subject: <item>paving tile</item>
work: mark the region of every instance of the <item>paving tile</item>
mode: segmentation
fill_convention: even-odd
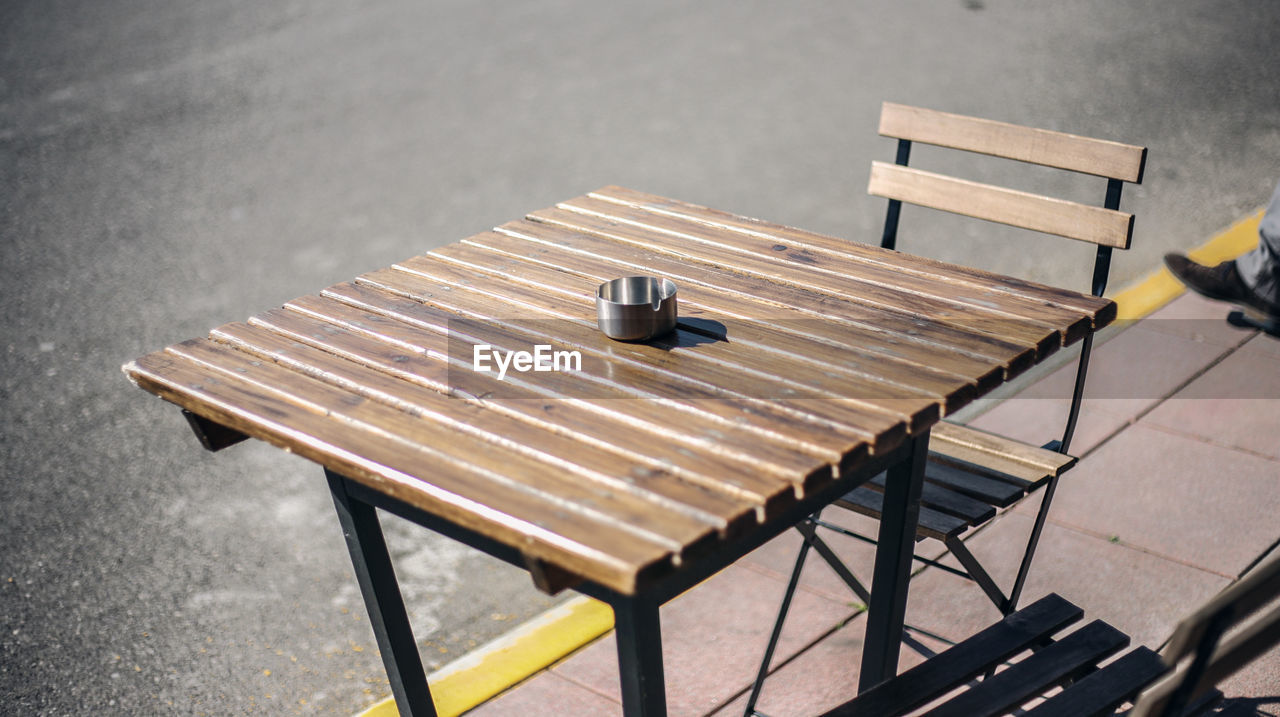
[[[1143,418],[1140,423],[1160,426],[1177,432],[1195,436],[1224,447],[1244,449],[1280,461],[1280,352],[1273,356],[1265,352],[1240,350],[1234,353]],[[1280,465],[1273,469],[1280,473]]]
[[[515,714],[524,717],[562,717],[567,714],[579,717],[615,717],[623,713],[621,703],[606,698],[582,686],[562,678],[551,672],[545,671],[467,712],[467,717],[508,717]]]
[[[1229,349],[1219,345],[1195,341],[1169,333],[1148,329],[1140,323],[1121,332],[1114,338],[1094,348],[1085,388],[1085,404],[1125,418],[1134,418],[1161,399],[1170,395],[1182,384],[1209,365]],[[1071,362],[1017,394],[1021,398],[1046,398],[1067,399],[1071,398],[1077,367]]]
[[[664,667],[669,714],[676,715],[703,715],[721,706],[750,684],[764,650],[786,583],[744,567],[732,566],[662,608]],[[804,591],[798,592],[775,659],[784,660],[852,616],[854,610],[846,605]],[[551,671],[560,676],[620,701],[615,640],[612,633],[575,654]]]
[[[1135,644],[1159,645],[1170,634],[1176,622],[1227,584],[1228,579],[1120,544],[1116,544],[1050,523],[1045,527],[1020,605],[1026,605],[1053,591],[1083,608],[1089,619],[1101,618],[1133,637]],[[911,583],[906,623],[951,640],[960,640],[999,620],[1001,615],[974,583],[935,569],[927,569]],[[1033,520],[1016,513],[1007,513],[970,541],[969,546],[1003,588],[1012,584]]]
[[[788,580],[801,543],[801,538],[797,531],[788,531],[749,554],[736,564],[764,573],[784,582]],[[818,535],[864,585],[869,587],[874,564],[875,546],[831,531],[820,529]],[[810,550],[801,578],[800,587],[837,602],[848,603],[858,599],[836,573],[816,552]],[[822,512],[823,520],[873,538],[878,534],[879,521],[832,505]],[[945,552],[945,547],[937,540],[925,540],[916,544],[917,555],[934,559]]]
[[[1260,333],[1243,345],[1242,350],[1260,352],[1276,357],[1280,357],[1280,338],[1279,338]]]
[[[1024,398],[1019,396],[1005,401],[967,425],[1035,445],[1042,445],[1052,439],[1062,439],[1070,404],[1070,399]],[[1103,441],[1129,422],[1127,417],[1106,410],[1104,401],[1087,401],[1082,404],[1070,450],[1073,455],[1080,456],[1095,448]]]
[[[1231,347],[1238,346],[1249,339],[1254,333],[1227,324],[1226,317],[1233,307],[1222,302],[1212,301],[1192,292],[1187,292],[1166,306],[1142,319],[1140,325],[1145,328],[1172,334],[1198,342]]]
[[[865,631],[865,616],[860,616],[847,625],[800,654],[795,659],[775,670],[766,681],[756,706],[758,710],[773,717],[781,717],[819,714],[847,701],[855,695]],[[743,714],[749,695],[745,693],[713,714],[717,717],[737,717]],[[904,648],[899,663],[899,671],[911,668],[925,659],[920,653]],[[934,654],[947,648],[949,644],[917,636],[918,640]]]
[[[1276,461],[1217,446],[1189,437],[1140,424],[1131,426],[1064,475],[1051,510],[1051,520],[1104,536],[1118,536],[1123,542],[1224,575],[1236,576],[1280,537],[1280,525],[1274,518],[1280,511],[1280,473]]]
[[[1248,698],[1261,701],[1259,708],[1270,714],[1280,713],[1280,646],[1276,646],[1240,671],[1220,684],[1219,688],[1226,696],[1234,698]]]

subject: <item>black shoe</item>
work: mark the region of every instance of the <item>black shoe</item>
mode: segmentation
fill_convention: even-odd
[[[1188,287],[1206,298],[1229,302],[1254,308],[1272,317],[1280,316],[1280,306],[1275,305],[1256,295],[1240,278],[1234,260],[1223,262],[1213,267],[1205,266],[1194,262],[1183,255],[1175,253],[1165,254],[1164,262],[1173,275]]]

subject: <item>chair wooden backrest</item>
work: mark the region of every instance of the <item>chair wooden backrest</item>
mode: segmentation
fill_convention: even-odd
[[[1097,244],[1092,293],[1101,297],[1106,287],[1112,249],[1128,249],[1132,238],[1133,215],[1118,210],[1123,182],[1141,183],[1146,157],[1146,148],[887,102],[882,105],[879,134],[899,140],[895,164],[873,161],[867,192],[889,200],[881,246],[895,249],[901,206],[903,202]],[[1099,207],[942,175],[907,166],[912,144],[916,142],[1057,168],[1106,178],[1108,182],[1103,206]],[[1092,335],[1088,336],[1082,351],[1076,389],[1063,438],[1046,446],[1066,454],[1077,418]]]
[[[1129,717],[1152,717],[1158,715],[1179,715],[1186,705],[1194,704],[1223,680],[1280,642],[1280,553],[1277,553],[1179,623],[1160,657],[1173,670],[1140,695]]]

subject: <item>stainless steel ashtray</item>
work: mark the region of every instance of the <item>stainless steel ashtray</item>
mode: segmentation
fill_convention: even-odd
[[[617,279],[603,283],[597,288],[596,299],[599,329],[606,335],[614,339],[626,341],[642,341],[668,333],[675,327],[677,316],[677,287],[670,279],[647,276],[632,276]]]

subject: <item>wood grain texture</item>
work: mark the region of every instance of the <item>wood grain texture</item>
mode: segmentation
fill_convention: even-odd
[[[873,161],[868,188],[870,194],[949,212],[1120,249],[1128,249],[1132,235],[1133,215],[1126,213],[946,176],[909,167]]]
[[[531,213],[529,219],[559,226],[642,248],[651,248],[703,270],[703,266],[719,266],[749,279],[755,288],[753,295],[761,299],[778,301],[772,289],[777,285],[804,289],[880,310],[960,327],[971,332],[1023,346],[1034,346],[1042,357],[1057,350],[1071,327],[1056,330],[1053,324],[1034,319],[1022,320],[996,306],[990,307],[976,306],[935,296],[917,294],[862,280],[857,272],[842,276],[829,265],[821,272],[793,263],[778,262],[771,257],[749,255],[698,241],[682,235],[659,234],[655,243],[655,233],[644,228],[557,208]]]
[[[837,477],[857,472],[871,455],[892,450],[912,435],[1115,315],[1110,302],[867,247],[840,247],[836,240],[609,186],[486,233],[339,284],[129,363],[124,370],[138,385],[217,425],[298,453],[343,475],[521,551],[544,588],[557,589],[585,579],[625,593],[768,521]],[[674,333],[649,342],[623,343],[604,338],[595,326],[594,288],[605,279],[640,273],[666,276],[680,283],[680,319]],[[470,353],[481,343],[502,351],[527,350],[538,344],[581,353],[579,370],[496,375],[472,370]],[[1000,448],[994,441],[941,429],[937,443],[971,458],[1006,453],[1010,480],[1029,486],[1044,457]],[[974,513],[963,486],[939,501],[939,524]]]
[[[1105,326],[1116,317],[1116,305],[1112,300],[998,274],[973,267],[956,265],[928,258],[886,249],[859,241],[820,234],[756,219],[738,216],[727,212],[616,186],[609,186],[590,193],[589,197],[642,209],[658,214],[700,223],[724,232],[726,240],[735,241],[742,235],[755,236],[770,242],[770,248],[780,244],[787,250],[798,248],[809,252],[829,254],[886,268],[898,273],[916,276],[938,285],[936,292],[947,292],[950,285],[961,284],[987,291],[1020,296],[1048,305],[1063,307],[1086,314],[1093,319],[1095,329]]]
[[[879,135],[990,155],[1137,183],[1141,183],[1147,148],[1115,142],[910,106],[886,102],[882,106],[879,128]]]
[[[1034,482],[1044,477],[1059,475],[1077,461],[1071,456],[1030,445],[977,429],[948,422],[938,422],[931,434],[931,450],[949,456],[990,467]]]

